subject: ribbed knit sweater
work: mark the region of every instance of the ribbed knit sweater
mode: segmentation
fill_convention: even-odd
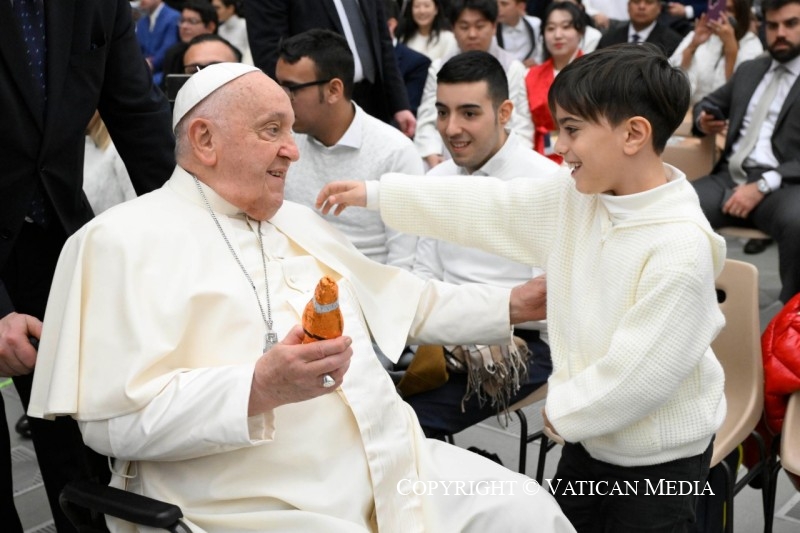
[[[528,265],[545,265],[548,278],[547,316],[554,369],[550,379],[546,411],[557,432],[568,442],[581,442],[594,458],[622,466],[653,465],[702,453],[725,417],[724,374],[709,345],[725,323],[716,300],[714,280],[723,267],[726,251],[724,240],[714,233],[702,213],[696,194],[682,172],[665,164],[669,182],[655,189],[627,196],[587,195],[577,192],[566,170],[551,178],[502,181],[491,178],[384,176],[380,183],[379,203],[384,222],[400,231],[435,237],[482,249]]]

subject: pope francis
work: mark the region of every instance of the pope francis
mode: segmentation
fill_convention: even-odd
[[[400,399],[372,349],[371,337],[387,355],[396,357],[405,343],[508,343],[511,324],[542,317],[527,309],[536,289],[530,283],[508,291],[479,285],[455,286],[419,280],[407,272],[369,261],[312,211],[283,200],[284,179],[289,165],[299,157],[292,138],[293,111],[286,93],[258,69],[240,64],[217,64],[196,73],[178,94],[173,118],[178,166],[164,188],[104,212],[68,240],[60,259],[46,315],[29,414],[38,417],[72,416],[79,421],[87,445],[114,458],[112,485],[180,505],[193,532],[229,532],[253,531],[354,532],[574,531],[550,495],[531,480],[457,447],[425,439],[412,410]],[[319,279],[326,274],[338,282],[344,336],[304,345],[300,317]],[[111,531],[136,531],[136,526],[108,519]]]

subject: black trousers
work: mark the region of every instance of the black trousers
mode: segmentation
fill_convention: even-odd
[[[34,447],[56,527],[59,533],[76,531],[60,510],[58,497],[64,485],[72,479],[95,479],[107,484],[110,478],[106,458],[94,452],[84,445],[77,423],[69,417],[61,417],[54,421],[30,419]],[[52,223],[45,229],[30,223],[25,223],[9,259],[0,274],[17,312],[43,318],[48,296],[59,254],[66,239],[65,233],[58,223]],[[5,428],[8,424],[4,409],[0,409],[0,498],[0,514],[3,531],[22,531],[15,511],[11,489],[12,477],[9,448],[9,438]],[[33,375],[14,377],[14,382],[24,408],[28,407]]]
[[[578,533],[688,533],[694,531],[695,511],[699,494],[704,491],[713,448],[711,443],[703,454],[650,466],[625,467],[604,462],[591,457],[581,444],[567,443],[564,448],[553,480],[545,480],[545,487],[549,489]]]

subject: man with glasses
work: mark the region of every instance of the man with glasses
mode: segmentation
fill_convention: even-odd
[[[601,39],[598,45],[598,49],[621,43],[639,43],[647,42],[657,45],[664,51],[666,57],[670,57],[682,40],[682,36],[657,20],[661,12],[661,2],[657,0],[628,0],[629,23],[609,30]]]
[[[309,30],[281,42],[276,69],[276,79],[289,96],[295,113],[294,133],[301,159],[290,167],[285,188],[285,199],[313,207],[318,191],[329,181],[359,177],[374,179],[387,172],[423,173],[422,163],[411,141],[396,129],[368,114],[352,101],[354,61],[346,40],[336,33],[326,30]],[[377,213],[351,209],[340,217],[326,216],[327,220],[345,234],[358,249],[373,260],[411,270],[414,260],[417,237],[397,233],[384,225]]]
[[[279,45],[281,40],[311,29],[325,29],[333,31],[345,37],[354,56],[354,81],[352,99],[369,114],[387,123],[392,122],[410,138],[415,134],[416,120],[410,109],[408,99],[394,53],[392,41],[388,31],[382,0],[260,0],[245,2],[244,10],[251,52],[255,65],[274,79]]]
[[[222,37],[216,34],[204,34],[194,37],[188,44],[183,57],[184,71],[185,74],[193,74],[204,68],[213,64],[228,62],[232,62],[237,63],[242,61],[242,52],[228,41]]]
[[[184,65],[183,58],[189,42],[198,35],[216,34],[219,23],[216,9],[206,0],[190,0],[184,4],[179,21],[179,34],[180,40],[166,52],[164,62],[164,74],[184,74]]]

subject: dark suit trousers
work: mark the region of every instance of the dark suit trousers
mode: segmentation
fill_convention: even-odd
[[[107,483],[110,478],[106,458],[88,449],[83,443],[77,423],[69,417],[60,417],[55,422],[30,418],[34,446],[58,533],[75,531],[60,510],[58,500],[59,492],[70,479],[91,477],[93,471]],[[43,318],[49,291],[59,254],[66,238],[64,231],[56,221],[46,229],[30,223],[25,223],[10,257],[1,273],[3,281],[18,312]],[[14,382],[24,407],[28,407],[33,375],[14,377]],[[7,435],[2,436],[0,444],[0,485],[11,479],[10,465],[5,462],[9,454],[2,449]],[[7,511],[13,513],[13,501],[1,500],[0,505],[0,517]],[[4,410],[0,409],[2,432],[7,425]],[[2,522],[6,532],[6,522]]]
[[[785,303],[800,291],[800,217],[797,210],[800,205],[800,185],[783,183],[781,188],[767,195],[745,219],[735,217],[722,213],[721,208],[722,199],[726,190],[736,187],[725,165],[715,174],[696,180],[693,184],[698,194],[702,208],[712,227],[734,226],[756,228],[772,236],[777,241],[779,252],[779,272],[782,284],[780,300]],[[748,174],[748,182],[756,181],[766,169],[753,169]]]

